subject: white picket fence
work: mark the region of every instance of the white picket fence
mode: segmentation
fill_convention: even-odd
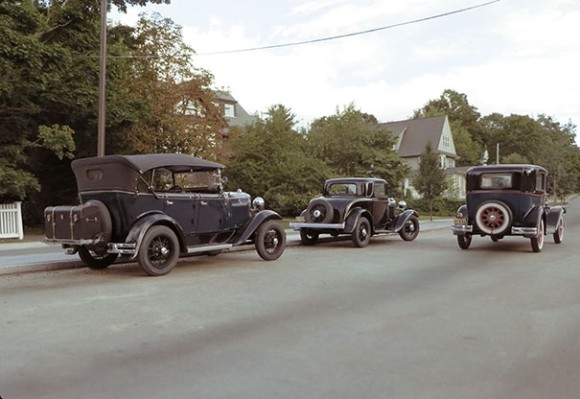
[[[5,238],[13,238],[24,239],[21,207],[21,202],[17,201],[9,204],[0,204],[0,239]]]

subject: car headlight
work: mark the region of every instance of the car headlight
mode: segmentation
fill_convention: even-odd
[[[400,210],[404,210],[407,208],[407,204],[406,201],[402,200],[398,202],[398,207]]]
[[[263,210],[265,207],[265,202],[263,198],[261,197],[256,197],[252,202],[253,208],[259,211]]]

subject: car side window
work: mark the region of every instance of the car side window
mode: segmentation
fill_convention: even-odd
[[[163,168],[158,168],[160,169],[155,169],[152,173],[152,178],[151,185],[154,191],[166,191],[170,189],[173,185],[173,177],[171,172],[167,169]]]
[[[385,184],[377,183],[375,185],[375,197],[379,198],[383,198],[387,197],[387,193],[386,186]]]
[[[536,177],[536,189],[535,187],[536,192],[543,193],[546,191],[546,175],[543,173],[538,173]]]

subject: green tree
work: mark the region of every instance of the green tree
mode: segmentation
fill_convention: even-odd
[[[430,220],[432,220],[433,214],[433,203],[448,187],[445,172],[441,169],[438,156],[433,150],[431,142],[428,142],[424,152],[421,154],[420,159],[418,174],[414,182],[414,186],[421,195],[428,201]]]
[[[266,119],[259,118],[253,125],[246,126],[231,143],[233,154],[226,171],[229,180],[228,185],[231,189],[240,188],[254,196],[263,196],[269,207],[285,215],[295,215],[306,206],[310,198],[320,191],[323,182],[329,174],[326,165],[307,151],[304,135],[294,129],[296,122],[295,117],[288,108],[281,105],[276,105],[269,108]]]
[[[99,58],[100,2],[80,0],[55,0],[51,1],[33,0],[2,0],[0,4],[0,69],[2,76],[0,87],[0,149],[2,154],[0,184],[3,198],[26,198],[24,205],[25,224],[42,221],[42,210],[46,204],[75,201],[76,194],[69,157],[74,150],[78,156],[93,155],[96,151],[96,136],[98,92]],[[111,98],[122,97],[123,88],[115,78],[115,59],[109,60],[113,67],[108,78],[108,94]],[[143,5],[149,2],[158,3],[162,1],[126,0],[114,0],[112,4],[122,8],[129,4]]]
[[[143,108],[138,120],[126,132],[128,152],[180,152],[211,159],[216,159],[223,133],[227,125],[221,110],[215,103],[212,88],[213,76],[209,71],[195,67],[192,62],[195,52],[183,42],[182,29],[170,20],[155,14],[149,19],[142,17],[131,35],[130,49],[132,57],[125,72],[124,85],[132,102]]]
[[[465,94],[459,93],[450,89],[446,89],[438,99],[430,100],[420,109],[414,111],[414,118],[444,115],[448,117],[457,155],[458,155],[457,165],[462,166],[477,165],[481,159],[484,149],[484,145],[488,140],[487,136],[479,123],[480,114],[474,106],[470,105]]]
[[[390,131],[379,124],[374,116],[363,113],[350,104],[341,111],[337,110],[335,115],[319,118],[313,122],[307,135],[308,147],[310,152],[328,166],[334,176],[374,176],[385,178],[395,190],[399,187],[402,180],[409,170],[394,150],[395,140]]]
[[[580,152],[575,142],[575,126],[570,123],[563,125],[544,115],[540,115],[535,119],[525,115],[513,115],[506,116],[496,113],[482,118],[482,123],[489,132],[490,144],[490,162],[496,164],[498,151],[500,163],[531,163],[541,165],[548,169],[549,173],[550,189],[555,192],[571,193],[579,188],[579,177],[578,168]]]

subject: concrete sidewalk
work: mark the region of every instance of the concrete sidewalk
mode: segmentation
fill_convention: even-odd
[[[14,240],[0,240],[0,275],[23,273],[40,271],[57,270],[85,267],[77,255],[66,255],[64,251],[59,244],[48,243],[44,241],[44,236],[38,235],[25,235],[24,239],[20,241]],[[420,220],[420,231],[425,232],[434,230],[450,228],[452,223],[451,217],[446,219]],[[287,238],[287,246],[296,246],[301,245],[300,237],[298,231],[291,230],[286,230]],[[240,247],[235,247],[230,250],[244,250],[253,249],[253,246],[244,246]],[[419,234],[418,240],[420,240],[421,234]]]

